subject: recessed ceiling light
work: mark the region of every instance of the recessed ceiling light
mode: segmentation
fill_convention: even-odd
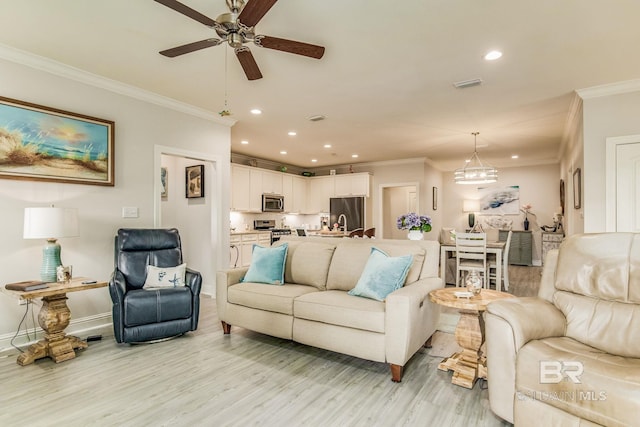
[[[495,50],[493,50],[484,55],[484,59],[488,61],[491,61],[499,59],[502,55],[502,52]]]
[[[262,114],[262,110],[258,109],[254,109],[250,110],[251,113],[255,115],[259,115]]]
[[[315,163],[319,161],[316,159],[311,159],[311,162]]]
[[[513,159],[517,159],[520,157],[517,155],[512,155],[511,158]]]
[[[330,144],[324,144],[324,148],[330,148],[333,146]]]
[[[241,144],[245,145],[249,144],[249,141],[245,140],[243,140],[242,139]]]
[[[280,154],[285,155],[287,154],[287,151],[283,151],[285,150],[281,151],[280,150]]]
[[[288,134],[290,136],[296,136],[297,134],[297,132],[295,131],[289,131]]]
[[[352,154],[351,157],[354,158],[358,158],[359,157],[358,154]]]

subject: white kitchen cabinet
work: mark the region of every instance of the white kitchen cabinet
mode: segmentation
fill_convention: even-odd
[[[370,196],[370,185],[371,177],[369,173],[355,173],[351,174],[335,175],[335,189],[334,196],[337,197],[363,196],[368,197]]]
[[[306,212],[307,208],[307,197],[308,179],[304,177],[300,177],[294,176],[292,181],[293,197],[293,202],[291,212],[301,213]],[[287,203],[285,198],[285,207]]]
[[[283,184],[282,179],[283,173],[279,172],[275,172],[264,170],[262,170],[262,193],[276,194],[280,195],[283,194]]]
[[[307,213],[311,214],[315,214],[323,212],[329,212],[330,206],[330,198],[334,196],[335,187],[334,186],[334,176],[322,176],[318,177],[311,177],[309,183],[309,190],[307,196]]]
[[[230,239],[230,267],[246,267],[250,265],[252,258],[253,245],[256,244],[266,247],[270,246],[270,232],[261,232],[251,233],[247,233],[231,234]]]
[[[250,194],[249,190],[250,186],[250,170],[247,168],[243,168],[232,164],[231,167],[231,179],[232,183],[231,194],[231,209],[235,211],[246,211],[250,210]]]
[[[262,171],[258,169],[231,164],[231,210],[245,212],[260,212],[262,205]]]

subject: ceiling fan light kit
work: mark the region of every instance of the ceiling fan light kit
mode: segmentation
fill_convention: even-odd
[[[465,162],[465,166],[454,171],[454,180],[456,184],[483,184],[496,182],[498,177],[498,172],[496,168],[487,164],[485,164],[481,161],[477,152],[477,136],[480,132],[473,132],[474,138],[474,152],[469,161]]]
[[[221,14],[214,20],[187,6],[176,0],[154,0],[157,2],[207,26],[215,30],[219,38],[211,38],[160,51],[159,53],[171,58],[227,42],[234,50],[248,80],[256,80],[263,77],[251,51],[245,44],[251,42],[260,47],[266,48],[319,59],[324,55],[325,47],[286,39],[255,34],[255,26],[278,0],[252,0],[245,4],[245,0],[225,0],[230,12]]]

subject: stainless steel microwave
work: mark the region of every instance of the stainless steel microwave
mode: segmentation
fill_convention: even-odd
[[[284,212],[284,198],[282,195],[270,194],[262,194],[262,212]]]

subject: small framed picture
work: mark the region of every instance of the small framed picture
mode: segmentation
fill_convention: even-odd
[[[168,195],[168,172],[166,167],[162,167],[161,170],[161,197],[165,199]]]
[[[573,174],[573,187],[574,205],[574,209],[579,210],[581,207],[581,169],[577,168]]]
[[[186,198],[201,198],[205,196],[204,179],[204,165],[193,165],[185,168],[186,194]]]
[[[432,188],[432,208],[434,211],[437,210],[438,206],[438,200],[437,202],[438,196],[438,188],[434,186]]]

